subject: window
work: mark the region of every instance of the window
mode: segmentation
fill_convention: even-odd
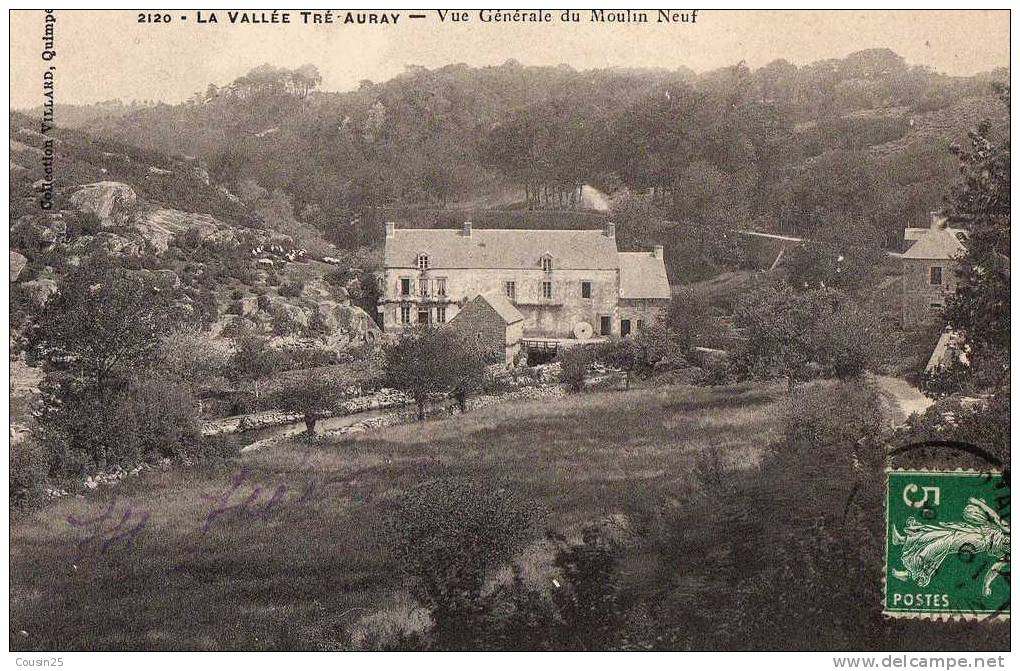
[[[435,281],[435,292],[437,296],[445,297],[447,295],[446,278],[437,278]]]
[[[411,310],[409,305],[402,305],[400,308],[400,318],[401,324],[409,324],[410,320]]]
[[[631,331],[631,321],[628,319],[622,319],[621,322],[621,337],[625,337],[629,335]]]
[[[552,281],[542,281],[542,299],[552,299]]]
[[[419,280],[419,295],[425,297],[429,295],[429,281],[423,278]]]
[[[417,258],[417,265],[420,270],[427,270],[429,267],[429,259],[428,255],[424,254],[419,254]]]
[[[400,278],[400,294],[403,296],[409,296],[411,293],[411,278]]]
[[[552,272],[552,258],[548,256],[543,256],[541,260],[541,269],[545,272]]]
[[[930,266],[929,281],[929,285],[942,285],[942,274],[943,268],[940,266]]]
[[[417,322],[420,324],[428,324],[430,321],[429,316],[430,312],[428,308],[419,308],[417,312]]]
[[[643,326],[643,321],[639,319],[640,320],[636,320],[636,325],[635,327],[637,331],[641,331]]]
[[[600,316],[600,335],[605,336],[611,335],[611,316]]]
[[[581,281],[581,298],[591,298],[592,292],[592,283],[589,281]]]
[[[511,300],[515,300],[516,296],[516,290],[514,281],[506,281],[504,284],[505,291],[505,295]]]
[[[446,306],[436,306],[436,322],[441,324],[446,322]]]

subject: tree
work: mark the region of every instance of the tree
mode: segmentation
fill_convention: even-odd
[[[283,368],[284,362],[280,352],[270,347],[267,338],[249,333],[243,333],[235,340],[233,353],[230,358],[227,368],[227,378],[232,382],[247,385],[251,390],[256,406],[259,404],[264,390],[271,376]]]
[[[450,367],[447,374],[452,395],[457,402],[461,412],[467,412],[467,401],[470,395],[478,392],[484,384],[487,366],[487,360],[485,354],[476,342],[463,335],[448,335],[450,343],[455,346],[453,350],[457,354],[450,363]]]
[[[315,65],[309,63],[301,66],[290,75],[295,87],[300,91],[303,97],[307,97],[310,91],[316,88],[321,84],[322,80],[321,74]]]
[[[401,570],[412,580],[410,588],[415,597],[432,611],[434,644],[438,649],[473,649],[484,643],[487,610],[481,593],[485,580],[492,570],[505,564],[521,549],[534,533],[535,512],[519,497],[493,483],[480,483],[457,480],[439,480],[425,483],[407,492],[398,503],[395,513],[389,520],[393,550]]]
[[[401,335],[396,342],[385,347],[384,377],[386,385],[404,392],[413,399],[417,407],[419,420],[424,420],[427,403],[435,398],[453,394],[464,408],[468,393],[480,386],[484,375],[485,363],[481,353],[464,338],[451,329],[427,327],[410,329]]]
[[[815,349],[822,364],[837,378],[858,378],[874,366],[884,340],[881,322],[875,315],[852,300],[841,300],[833,310],[822,318],[815,329]]]
[[[882,248],[880,234],[866,218],[841,215],[825,216],[817,228],[817,239],[803,243],[792,249],[783,260],[783,265],[787,270],[787,280],[796,290],[808,290],[828,287],[841,290],[856,295],[875,287],[888,257]]]
[[[735,322],[743,329],[746,339],[737,357],[740,367],[752,378],[764,379],[786,377],[790,391],[797,382],[827,374],[842,378],[860,377],[876,360],[883,341],[883,335],[878,318],[841,291],[833,289],[818,289],[797,293],[786,284],[776,283],[755,290],[742,298],[735,311]]]
[[[969,385],[981,389],[1008,384],[1010,364],[1010,141],[1008,137],[996,140],[988,123],[983,123],[970,134],[970,149],[957,148],[955,152],[960,160],[963,183],[955,192],[950,202],[949,215],[951,221],[969,230],[965,253],[959,264],[957,294],[948,301],[946,316],[950,324],[964,333],[966,345],[970,348],[971,372]],[[998,89],[1001,101],[1009,107],[1010,88],[1003,86]]]
[[[560,366],[559,381],[568,385],[575,393],[584,390],[585,381],[591,366],[596,361],[596,352],[594,346],[584,345],[579,345],[565,349],[557,356]]]
[[[632,373],[642,365],[642,350],[635,337],[613,340],[599,348],[597,358],[607,365],[620,370],[624,372],[625,388],[629,390],[630,386]]]
[[[706,307],[704,301],[693,291],[686,288],[674,294],[662,315],[663,323],[675,345],[685,354],[693,348],[705,328]]]
[[[735,324],[744,331],[746,339],[737,355],[738,364],[748,376],[757,379],[786,377],[790,391],[796,383],[811,376],[810,364],[816,359],[816,325],[831,312],[832,291],[818,290],[796,294],[787,286],[779,283],[763,286],[743,296],[735,310]]]
[[[115,378],[147,364],[164,336],[189,321],[191,316],[180,291],[145,274],[119,268],[106,259],[98,258],[83,264],[59,281],[57,294],[48,301],[29,336],[29,356],[43,362],[46,369],[66,371],[82,385],[103,389],[113,384]]]
[[[301,413],[305,424],[308,437],[314,436],[317,421],[329,416],[335,412],[346,395],[342,383],[325,373],[314,371],[299,376],[281,390],[276,396],[276,402],[279,408],[287,411]]]

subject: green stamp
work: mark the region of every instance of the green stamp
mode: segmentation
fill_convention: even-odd
[[[1010,494],[1008,480],[1000,473],[960,471],[949,472],[889,470],[887,474],[886,568],[884,614],[896,617],[1008,617],[1010,605]]]

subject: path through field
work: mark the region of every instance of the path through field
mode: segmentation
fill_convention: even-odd
[[[919,414],[924,412],[933,403],[932,399],[928,398],[918,389],[903,379],[889,376],[874,376],[874,379],[880,390],[890,396],[897,404],[903,414],[899,421],[904,420],[915,412]]]

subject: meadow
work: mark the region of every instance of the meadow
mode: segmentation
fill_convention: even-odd
[[[651,635],[653,647],[667,649],[1008,649],[1008,625],[884,620],[879,613],[882,572],[882,477],[859,469],[844,446],[782,447],[785,383],[700,387],[674,386],[590,392],[549,399],[488,406],[463,414],[344,436],[322,436],[313,443],[292,438],[233,458],[144,473],[115,487],[63,498],[11,518],[11,648],[23,650],[321,650],[349,648],[357,630],[417,614],[387,538],[387,520],[404,492],[430,479],[463,478],[510,490],[537,506],[542,529],[575,539],[584,526],[608,520],[635,539],[620,558],[616,583],[624,606]],[[532,579],[551,583],[540,536],[518,559]]]
[[[331,638],[331,631],[391,602],[400,592],[402,582],[389,561],[380,523],[388,507],[402,491],[428,479],[461,476],[512,488],[539,503],[549,528],[563,531],[589,520],[616,513],[635,514],[688,489],[693,457],[711,444],[736,468],[754,467],[762,447],[775,437],[775,405],[781,389],[736,386],[716,389],[666,388],[580,394],[556,400],[492,406],[463,415],[388,428],[339,440],[324,437],[313,445],[294,440],[222,462],[143,474],[114,488],[66,498],[11,520],[11,645],[21,649],[271,649]]]

